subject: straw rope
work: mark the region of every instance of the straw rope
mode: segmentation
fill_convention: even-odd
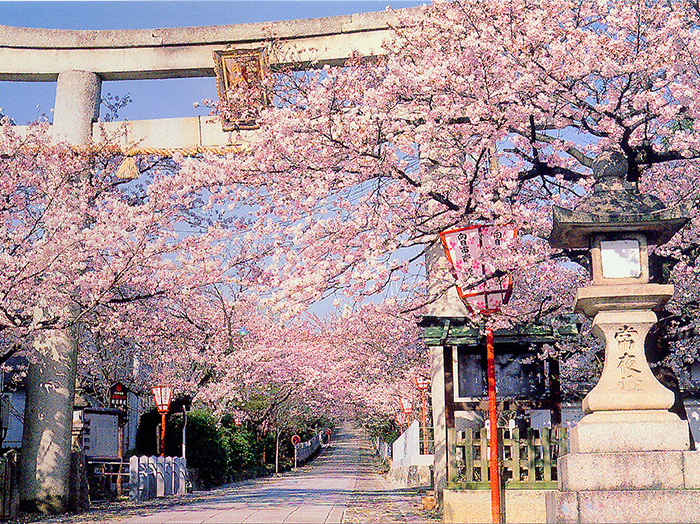
[[[114,175],[119,179],[129,180],[138,178],[140,173],[137,166],[135,156],[153,156],[172,157],[178,154],[185,156],[193,156],[199,154],[209,153],[217,155],[224,155],[230,153],[241,153],[245,149],[240,146],[213,146],[209,147],[199,146],[188,148],[133,148],[122,152],[125,158]]]
[[[133,148],[124,152],[125,156],[152,155],[158,156],[171,157],[180,154],[184,156],[193,156],[197,154],[211,153],[219,155],[230,153],[241,153],[245,148],[238,146],[211,146],[209,147],[197,146],[189,148]]]

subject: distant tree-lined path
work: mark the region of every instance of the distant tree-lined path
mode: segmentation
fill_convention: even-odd
[[[420,508],[420,495],[416,490],[395,488],[379,472],[379,462],[372,453],[370,444],[363,431],[346,423],[334,436],[330,447],[310,464],[281,476],[247,481],[204,493],[198,492],[176,500],[160,500],[148,503],[114,505],[96,509],[84,515],[51,519],[51,523],[82,524],[108,522],[114,524],[158,524],[162,523],[195,524],[272,523],[421,523],[430,522],[430,516]]]

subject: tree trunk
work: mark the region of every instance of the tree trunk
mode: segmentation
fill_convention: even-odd
[[[276,433],[276,439],[275,460],[275,473],[278,474],[279,472],[279,448],[280,430],[278,426]]]
[[[20,462],[20,501],[23,508],[44,513],[61,513],[68,510],[72,422],[76,374],[77,344],[74,333],[61,330],[50,330],[36,337],[35,344],[37,362],[30,363],[27,379],[26,401]]]

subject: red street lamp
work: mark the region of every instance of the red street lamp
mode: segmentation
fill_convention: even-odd
[[[399,397],[398,401],[401,407],[403,414],[408,417],[413,411],[412,402],[408,399],[403,398]]]
[[[166,415],[170,408],[172,393],[172,388],[167,386],[160,385],[152,387],[152,392],[154,396],[156,407],[162,418],[161,427],[161,456],[165,457],[165,423]]]
[[[502,305],[508,302],[512,289],[512,278],[508,275],[501,277],[488,277],[496,273],[496,268],[493,264],[483,261],[483,251],[506,245],[516,237],[517,231],[512,224],[496,226],[478,225],[441,232],[440,237],[447,256],[452,264],[459,281],[468,281],[471,275],[485,279],[473,289],[464,290],[458,285],[457,290],[465,305],[473,312],[486,316],[499,310]],[[490,479],[492,502],[492,522],[496,524],[502,522],[501,515],[500,468],[498,448],[497,412],[493,333],[492,329],[486,328],[487,376],[489,407],[490,435]]]
[[[423,439],[423,454],[428,455],[427,423],[426,416],[426,392],[430,385],[430,380],[423,377],[415,376],[415,380],[417,389],[421,392],[422,408],[422,415]]]
[[[404,423],[409,426],[410,422],[410,416],[413,412],[413,408],[411,400],[400,397],[395,397],[400,406],[403,417],[403,422],[397,420],[401,426]]]

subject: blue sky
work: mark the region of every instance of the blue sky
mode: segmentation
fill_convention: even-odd
[[[384,10],[388,6],[399,8],[415,6],[427,2],[418,0],[344,1],[239,1],[120,1],[108,2],[98,1],[76,2],[0,2],[0,25],[62,29],[133,29],[233,24],[321,17]],[[136,119],[190,116],[209,113],[206,109],[194,109],[193,104],[203,99],[216,97],[215,79],[177,79],[103,83],[102,94],[131,95],[132,103],[120,112],[120,118]],[[46,115],[50,118],[55,96],[55,82],[0,82],[0,107],[3,113],[11,117],[20,125]]]

